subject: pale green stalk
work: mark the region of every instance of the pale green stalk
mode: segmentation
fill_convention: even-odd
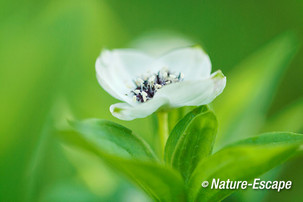
[[[161,111],[157,113],[158,123],[158,131],[162,155],[164,155],[164,151],[166,142],[169,135],[168,118],[168,113],[164,111]]]

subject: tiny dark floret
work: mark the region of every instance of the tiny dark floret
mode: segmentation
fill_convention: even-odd
[[[183,73],[181,73],[175,74],[167,70],[162,70],[155,74],[151,74],[150,76],[142,78],[137,78],[134,82],[136,86],[134,90],[130,92],[134,95],[133,96],[134,101],[137,101],[143,103],[153,98],[158,89],[159,89],[166,85],[182,81],[184,77]]]

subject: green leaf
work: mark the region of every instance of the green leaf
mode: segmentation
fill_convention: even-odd
[[[194,106],[186,106],[182,107],[173,109],[168,112],[169,129],[169,131],[172,131],[176,124],[187,114],[195,108],[197,108]]]
[[[83,134],[83,138],[96,144],[105,151],[110,154],[123,157],[141,159],[155,159],[156,157],[154,153],[151,149],[147,143],[146,143],[140,138],[134,135],[131,130],[125,127],[110,121],[104,120],[93,119],[89,119],[84,121],[75,121],[70,123],[79,133]]]
[[[211,154],[217,130],[217,121],[215,116],[213,112],[209,110],[207,106],[202,106],[195,109],[189,113],[181,120],[180,120],[171,133],[167,141],[165,149],[165,160],[174,166],[173,167],[179,170],[186,181],[188,179],[198,163],[200,161]]]
[[[192,111],[188,113],[185,117],[176,124],[168,138],[165,148],[165,158],[167,162],[170,162],[172,157],[173,153],[174,152],[179,140],[189,124],[199,115],[205,113],[208,109],[208,107],[206,106],[202,106],[197,108],[196,108]]]
[[[184,184],[183,180],[179,173],[169,167],[164,166],[166,165],[161,165],[156,162],[148,161],[141,161],[133,159],[127,159],[115,156],[104,151],[102,147],[96,142],[90,141],[83,135],[73,132],[63,132],[59,134],[67,143],[87,151],[94,154],[99,157],[110,165],[115,169],[123,174],[140,187],[156,201],[168,201],[166,202],[175,201],[185,201],[185,197]]]
[[[211,185],[212,179],[228,180],[235,181],[242,180],[249,181],[282,163],[296,153],[301,144],[303,144],[303,135],[292,133],[268,133],[244,140],[240,141],[222,149],[199,164],[193,173],[188,185],[190,201],[218,201],[222,200],[233,192],[235,190],[223,190],[206,188],[201,188],[201,182],[207,180]]]
[[[284,131],[303,132],[303,99],[301,98],[283,109],[283,110],[274,115],[267,121],[265,126],[261,127],[263,132],[274,131]],[[252,190],[247,190],[244,192],[237,193],[238,197],[241,197],[242,200],[247,199],[250,201],[259,201],[265,197],[270,193],[270,190],[266,190],[258,191],[256,194],[255,190],[251,189]],[[267,180],[274,181],[276,178],[276,176],[280,176],[282,171],[284,167],[280,167],[280,168],[269,171],[265,176],[261,176],[263,180]]]
[[[299,132],[303,132],[303,98],[301,98],[288,106],[277,114],[275,115],[267,121],[266,125],[261,130],[265,132],[270,131],[288,131]]]
[[[298,48],[297,38],[291,33],[285,33],[245,60],[241,64],[237,66],[231,74],[227,75],[228,83],[223,93],[214,101],[214,106],[220,125],[220,130],[218,134],[218,139],[215,146],[218,147],[228,144],[236,140],[250,136],[258,132],[265,120],[267,111],[272,101],[280,81],[288,65],[296,52]]]
[[[259,136],[252,137],[244,140],[241,140],[237,142],[230,145],[230,146],[245,145],[267,145],[265,146],[272,145],[284,144],[283,145],[289,144],[294,145],[292,144],[298,145],[303,143],[303,136],[300,134],[289,132],[269,132],[271,133],[266,133]]]
[[[145,162],[124,160],[120,159],[115,159],[111,158],[109,161],[113,165],[119,170],[127,176],[134,182],[138,185],[148,194],[157,201],[185,201],[186,199],[185,191],[184,186],[184,182],[182,178],[179,173],[172,169],[156,163]]]

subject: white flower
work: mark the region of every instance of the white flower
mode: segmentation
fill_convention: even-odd
[[[158,58],[154,58],[137,51],[129,49],[107,50],[103,50],[96,62],[96,70],[98,82],[106,91],[114,97],[124,102],[118,103],[110,106],[110,110],[114,117],[124,120],[131,120],[145,117],[160,109],[176,108],[184,106],[197,106],[207,104],[211,102],[222,92],[226,84],[226,77],[219,70],[211,75],[211,63],[207,54],[199,46],[195,46],[175,50],[164,55]]]

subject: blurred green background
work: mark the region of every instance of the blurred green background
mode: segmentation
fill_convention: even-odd
[[[110,0],[78,0],[42,1],[32,0],[6,1],[0,0],[0,122],[0,201],[149,201],[143,193],[109,168],[88,155],[63,146],[55,135],[57,129],[68,127],[66,119],[102,118],[112,120],[128,127],[143,137],[151,144],[155,144],[155,137],[149,118],[126,122],[115,119],[109,112],[109,106],[117,101],[111,97],[98,85],[95,75],[94,63],[102,48],[119,48],[128,47],[144,35],[153,36],[154,32],[176,33],[202,45],[209,54],[213,65],[213,70],[220,69],[227,75],[228,81],[232,78],[232,73],[238,63],[260,49],[271,40],[282,33],[290,31],[296,39],[294,43],[300,45],[303,40],[303,1],[292,0],[288,1],[278,0],[274,2],[267,0],[236,1],[216,0],[190,1],[130,0],[126,1]],[[266,111],[266,117],[270,117],[303,96],[302,78],[303,74],[303,51],[300,47],[286,70],[282,74],[270,99],[270,104]],[[268,193],[262,200],[302,200],[300,191],[303,186],[302,157],[298,157],[285,165],[274,179],[294,180],[295,189],[278,193]],[[296,114],[299,123],[303,126],[302,114]],[[286,129],[302,133],[302,127]],[[229,200],[238,200],[234,194]]]

